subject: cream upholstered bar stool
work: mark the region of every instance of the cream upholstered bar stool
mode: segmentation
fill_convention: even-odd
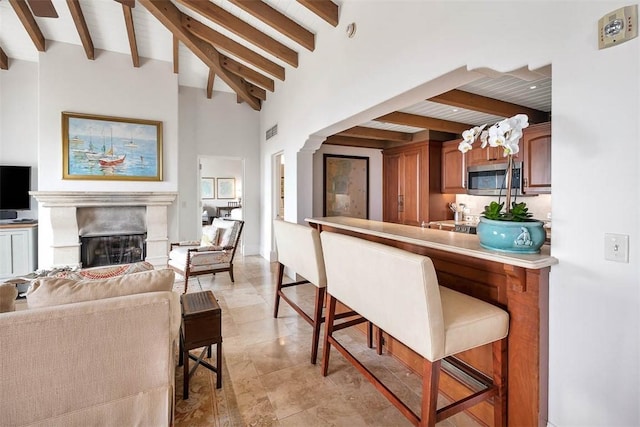
[[[429,426],[489,398],[494,398],[494,426],[506,426],[506,400],[508,313],[498,307],[467,295],[439,286],[434,267],[430,258],[385,245],[345,235],[325,231],[320,233],[326,269],[328,302],[323,348],[322,375],[327,376],[330,350],[332,345],[365,376],[393,404],[415,425]],[[333,322],[337,301],[347,305],[423,358],[421,414],[416,414],[385,386],[334,337],[333,332],[343,328]],[[485,388],[441,409],[436,409],[441,361],[445,358],[492,342],[493,358],[493,378],[488,378],[463,365],[466,373],[485,383]]]
[[[273,222],[279,265],[274,307],[274,318],[277,318],[281,298],[286,302],[308,323],[313,327],[311,357],[310,362],[315,365],[317,358],[321,324],[326,320],[322,313],[325,299],[326,279],[324,262],[319,233],[316,229],[311,227],[276,219]],[[315,286],[315,296],[313,312],[313,318],[308,314],[284,292],[284,289],[305,284],[311,284]],[[285,267],[292,269],[297,275],[302,276],[303,280],[283,284],[284,272]],[[357,315],[352,311],[338,314],[334,318],[340,319]],[[351,321],[357,324],[366,321],[360,317]]]

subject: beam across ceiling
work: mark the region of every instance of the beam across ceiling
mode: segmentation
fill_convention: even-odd
[[[51,0],[27,0],[30,7],[34,15],[38,17],[49,18],[58,18],[58,14]]]
[[[337,4],[330,0],[296,0],[301,4],[327,22],[331,25],[335,27],[338,25],[339,21],[338,17],[339,15],[339,8]]]
[[[294,67],[298,67],[298,53],[288,47],[256,29],[210,1],[194,0],[178,0],[179,3],[184,5],[210,20],[276,57]]]
[[[262,1],[250,0],[228,0],[233,4],[285,35],[310,51],[314,51],[315,47],[315,35],[310,31]]]
[[[124,15],[127,32],[131,53],[132,58],[133,66],[137,68],[140,66],[140,62],[137,45],[133,18],[132,11],[132,7],[122,4],[123,13]]]
[[[94,60],[95,56],[95,52],[93,43],[81,8],[79,0],[67,0],[67,4],[76,28],[77,30],[86,55],[89,60]]]
[[[382,149],[386,148],[387,144],[385,141],[374,139],[360,138],[344,136],[334,135],[327,138],[323,143],[327,145],[335,145],[356,147],[367,148]]]
[[[342,136],[371,139],[391,141],[402,142],[407,142],[412,141],[412,134],[402,132],[378,129],[367,127],[357,126],[336,134]]]
[[[8,58],[5,52],[0,47],[0,69],[7,70],[8,70]]]
[[[412,114],[400,112],[393,112],[386,115],[373,119],[376,121],[389,123],[426,129],[436,130],[450,133],[459,134],[473,126],[469,124],[462,123],[428,117]]]
[[[507,102],[455,89],[430,98],[427,100],[438,103],[485,113],[503,117],[511,117],[517,114],[527,114],[529,118],[529,123],[540,123],[549,121],[549,114],[543,111],[538,110]]]
[[[9,0],[9,2],[29,35],[38,51],[43,52],[46,50],[45,39],[30,10],[25,1],[26,0]]]
[[[253,109],[259,111],[261,108],[261,103],[259,99],[252,95],[249,91],[248,85],[239,77],[225,69],[221,64],[221,56],[215,48],[209,44],[197,38],[187,29],[183,27],[182,23],[185,16],[177,7],[167,0],[138,0],[141,4],[165,26],[176,37],[223,80],[231,89],[235,91],[238,97],[249,104]]]
[[[234,56],[260,69],[281,80],[285,79],[285,68],[267,59],[248,48],[214,30],[202,23],[189,16],[182,14],[181,19],[181,25],[194,35],[205,42]]]

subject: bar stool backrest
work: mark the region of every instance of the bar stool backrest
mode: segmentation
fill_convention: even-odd
[[[311,227],[275,219],[273,222],[278,255],[278,262],[291,269],[303,277],[311,283],[319,287],[326,287],[326,277],[324,260],[321,245],[319,233],[317,230]]]
[[[346,235],[323,231],[321,236],[327,279],[327,292],[334,297],[401,342],[431,361],[439,360],[444,355],[444,330],[443,313],[439,287],[434,267],[431,259],[396,248]]]

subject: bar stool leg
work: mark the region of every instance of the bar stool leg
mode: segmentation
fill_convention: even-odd
[[[280,263],[278,265],[278,272],[277,287],[275,295],[274,312],[274,318],[277,318],[279,306],[281,289],[282,289],[282,284],[284,272],[284,265]]]
[[[320,329],[322,321],[322,313],[325,296],[325,292],[326,288],[322,287],[316,287],[315,305],[314,313],[313,326],[313,336],[311,356],[311,363],[315,365],[316,364],[319,342]]]
[[[327,376],[329,360],[330,352],[330,348],[329,337],[332,337],[336,306],[336,300],[333,296],[329,295],[329,302],[326,314],[325,329],[324,339],[323,344],[323,354],[321,371],[323,376]]]
[[[423,362],[422,402],[421,415],[419,427],[431,427],[435,426],[437,417],[437,406],[438,388],[441,362],[440,360],[432,362],[425,358]]]
[[[183,374],[184,378],[183,381],[183,398],[184,400],[188,399],[189,395],[189,354],[187,349],[183,347]]]

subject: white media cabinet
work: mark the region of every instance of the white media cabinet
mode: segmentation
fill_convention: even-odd
[[[0,281],[18,276],[25,275],[32,272],[37,269],[37,231],[38,227],[37,223],[2,223],[0,226]]]

